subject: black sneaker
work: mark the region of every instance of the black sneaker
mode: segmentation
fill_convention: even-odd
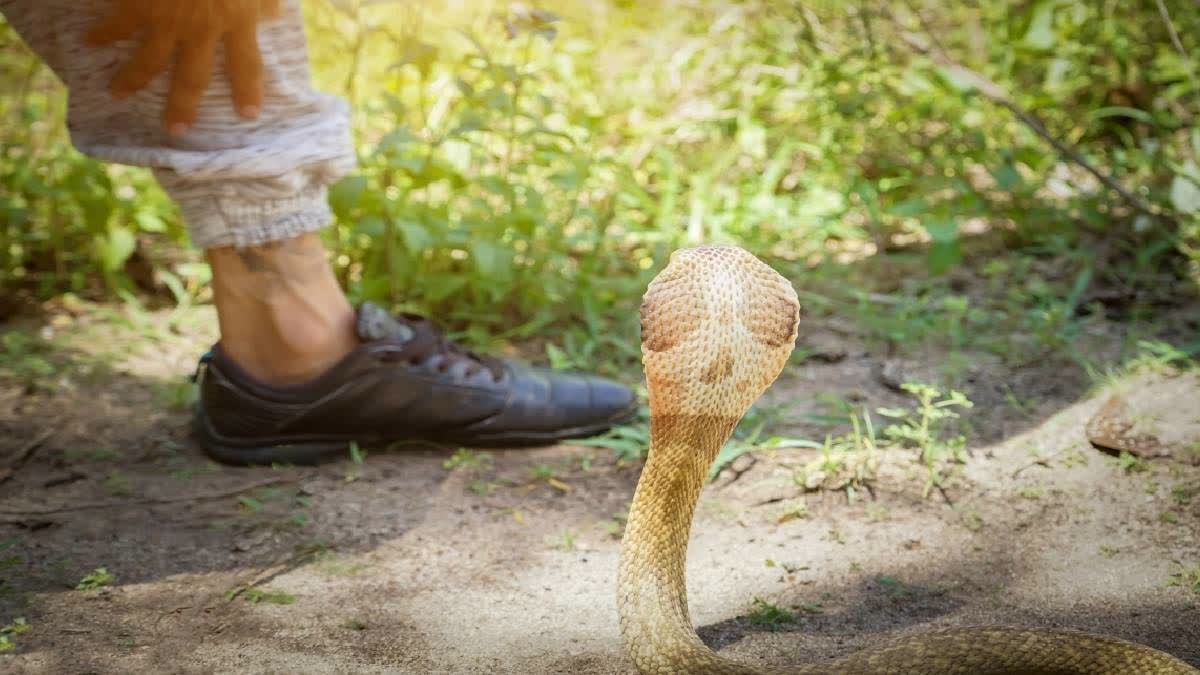
[[[376,306],[365,302],[358,312],[357,331],[362,344],[324,374],[307,384],[290,387],[267,386],[253,379],[221,351],[219,344],[201,359],[197,374],[200,390],[194,423],[203,450],[216,460],[230,464],[312,463],[325,457],[345,453],[351,440],[363,444],[409,440],[471,446],[513,447],[546,444],[598,434],[635,416],[637,405],[633,392],[618,383],[592,376],[559,373],[474,354],[451,341],[426,319],[405,315],[395,318]]]

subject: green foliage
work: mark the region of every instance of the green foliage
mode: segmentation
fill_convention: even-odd
[[[953,408],[971,408],[974,404],[960,392],[951,390],[947,396],[933,386],[919,383],[906,383],[901,387],[918,399],[916,409],[882,408],[878,410],[879,414],[898,420],[883,430],[884,436],[903,446],[920,450],[920,459],[926,468],[928,476],[924,490],[926,496],[933,487],[940,487],[944,480],[943,467],[946,461],[962,462],[965,445],[965,437],[960,435],[949,438],[942,438],[947,422],[961,417]]]
[[[879,460],[877,453],[881,444],[877,438],[872,417],[866,408],[859,409],[848,405],[841,405],[842,411],[850,423],[851,431],[841,436],[827,435],[823,443],[806,445],[797,443],[795,447],[818,447],[821,451],[821,455],[800,468],[794,475],[795,483],[807,490],[845,490],[850,499],[873,476],[878,467]]]
[[[795,617],[793,613],[772,603],[755,596],[750,612],[747,617],[752,625],[765,627],[772,631],[777,631],[785,624],[795,622]]]
[[[23,288],[43,297],[68,291],[113,292],[134,288],[126,269],[134,255],[156,245],[184,241],[175,208],[156,186],[148,170],[104,165],[84,157],[71,147],[64,125],[65,111],[63,91],[47,70],[39,65],[6,22],[0,21],[0,87],[5,93],[0,99],[0,213],[0,286],[6,293]]]
[[[447,470],[453,470],[459,468],[464,468],[470,470],[483,469],[489,467],[492,461],[492,456],[486,453],[473,451],[467,448],[459,448],[452,456],[443,462],[443,468]]]
[[[1110,271],[1090,268],[1085,245],[1099,237],[1142,270],[1185,268],[1200,281],[1200,134],[1196,122],[1200,14],[1185,2],[1154,3],[962,3],[940,6],[826,2],[652,3],[558,1],[491,15],[473,4],[316,1],[306,4],[317,84],[351,100],[360,167],[329,193],[337,223],[327,233],[337,271],[353,297],[433,314],[474,343],[533,337],[553,338],[542,349],[554,367],[616,368],[636,360],[636,301],[654,268],[674,246],[704,242],[734,242],[797,270],[824,262],[854,262],[879,254],[915,258],[921,269],[890,295],[896,311],[882,312],[870,293],[849,300],[888,340],[942,334],[952,343],[988,342],[996,351],[1007,350],[998,327],[1019,329],[1040,347],[1068,348],[1081,330],[1079,311],[1089,285]],[[138,285],[161,285],[180,304],[202,297],[209,271],[195,257],[173,253],[183,234],[178,216],[146,171],[102,166],[71,150],[63,126],[63,93],[4,23],[0,26],[0,287],[42,297],[68,291],[110,296]],[[905,45],[912,34],[990,81],[1158,216],[1139,213],[960,73]],[[966,258],[968,238],[989,230],[1026,255],[998,274],[989,300],[934,288],[928,278],[949,275]],[[1027,273],[1030,259],[1068,259],[1071,277],[1061,281]]]
[[[16,644],[14,637],[25,633],[33,628],[24,617],[17,617],[10,623],[0,628],[0,654],[6,653],[15,650]]]
[[[110,585],[115,581],[115,576],[108,572],[105,567],[99,567],[86,575],[80,580],[76,586],[76,590],[89,591],[97,590]]]
[[[13,330],[0,335],[0,372],[29,390],[34,390],[40,387],[47,388],[45,380],[57,373],[58,369],[50,358],[52,350],[50,345],[35,334],[19,330]]]

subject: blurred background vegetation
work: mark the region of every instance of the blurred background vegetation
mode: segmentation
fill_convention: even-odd
[[[360,169],[330,191],[337,222],[326,233],[339,275],[353,296],[433,315],[474,344],[525,339],[557,366],[618,367],[636,357],[636,304],[649,277],[674,247],[705,242],[736,243],[768,259],[796,279],[809,315],[850,311],[887,344],[977,345],[1018,361],[1072,342],[1093,316],[1138,320],[1144,308],[1195,297],[1200,265],[1200,16],[1195,0],[910,2],[565,0],[533,6],[483,2],[307,0],[316,83],[352,100]],[[64,92],[4,23],[0,26],[0,318],[60,293],[140,302],[191,303],[207,299],[208,271],[199,252],[189,249],[178,214],[144,170],[97,164],[72,150],[63,126]]]

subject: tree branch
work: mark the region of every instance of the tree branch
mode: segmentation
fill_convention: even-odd
[[[1155,218],[1163,218],[1166,214],[1144,202],[1109,175],[1103,172],[1086,159],[1076,148],[1053,136],[1041,121],[1030,112],[1020,107],[1003,88],[983,75],[956,62],[937,46],[934,40],[926,41],[901,27],[900,38],[912,50],[929,58],[975,88],[986,98],[995,104],[1005,108],[1019,120],[1050,145],[1063,157],[1078,165],[1091,174],[1105,186],[1117,194],[1134,210]]]

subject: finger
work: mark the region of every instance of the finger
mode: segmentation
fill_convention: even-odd
[[[164,119],[167,129],[174,135],[180,135],[195,123],[201,102],[211,80],[219,36],[214,32],[195,40],[190,40],[182,44],[175,64]]]
[[[157,75],[165,70],[169,64],[176,45],[175,31],[159,28],[151,28],[142,44],[138,48],[129,61],[121,69],[112,81],[111,87],[113,94],[119,98],[127,96],[143,88]]]
[[[280,0],[260,0],[260,17],[277,18],[282,15],[282,8]]]
[[[225,37],[226,67],[232,90],[235,107],[242,116],[251,119],[256,118],[261,110],[263,95],[263,65],[257,39],[257,27],[254,21],[237,24]]]
[[[141,17],[135,13],[118,7],[113,13],[93,25],[85,35],[84,41],[87,46],[96,47],[107,45],[122,40],[130,39],[137,31],[141,22]]]

